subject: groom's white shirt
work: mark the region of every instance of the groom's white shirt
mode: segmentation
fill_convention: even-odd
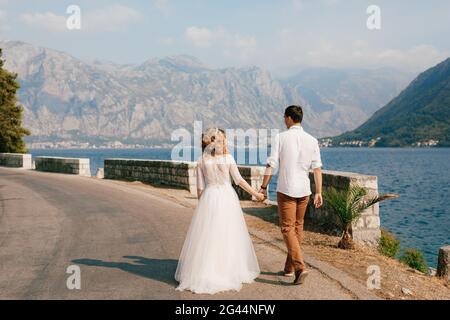
[[[272,143],[271,154],[267,162],[274,170],[278,170],[277,192],[296,198],[304,197],[312,194],[310,186],[309,171],[322,166],[320,151],[317,139],[305,132],[300,125],[295,125],[286,131],[276,135]]]

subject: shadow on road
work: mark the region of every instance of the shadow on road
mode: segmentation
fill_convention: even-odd
[[[261,278],[257,278],[256,277],[255,282],[267,284],[273,285],[284,286],[290,286],[293,284],[288,282],[279,280],[272,280]]]
[[[136,256],[125,256],[122,258],[133,260],[132,263],[126,262],[111,262],[93,259],[78,259],[72,260],[72,262],[78,264],[108,268],[116,268],[139,276],[155,280],[176,286],[178,284],[174,277],[178,261],[171,259],[155,259]]]
[[[271,280],[265,279],[260,277],[254,280],[257,282],[275,285],[288,286],[292,285],[292,282],[288,282],[287,279],[289,278],[286,278],[286,281],[282,280],[281,280],[277,277],[283,277],[283,273],[282,271],[278,272],[273,272],[263,271],[262,270],[261,275],[272,276],[274,276],[278,278],[277,280]]]
[[[71,261],[76,264],[77,264],[107,268],[116,268],[139,276],[155,280],[166,283],[177,287],[178,283],[174,278],[174,276],[178,262],[177,260],[169,259],[154,259],[136,256],[125,256],[122,258],[133,260],[133,263],[125,262],[111,262],[94,259],[76,259]],[[270,280],[259,277],[254,281],[256,282],[274,285],[288,286],[292,284],[278,280]],[[261,275],[278,275],[278,273],[262,272]]]
[[[4,201],[17,200],[22,200],[25,198],[0,198],[0,201]]]

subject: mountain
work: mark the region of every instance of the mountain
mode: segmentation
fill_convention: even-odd
[[[325,68],[309,68],[294,76],[283,81],[283,85],[291,92],[297,92],[313,107],[315,112],[319,114],[325,126],[334,128],[336,134],[356,128],[363,123],[376,111],[401,92],[413,78],[413,74],[386,68],[373,70],[367,69],[350,69],[344,70]]]
[[[375,146],[401,147],[408,146],[450,146],[450,57],[434,67],[422,73],[398,96],[378,111],[365,123],[355,130],[333,138],[333,144],[343,144],[358,141],[364,144],[371,143]]]
[[[138,143],[145,145],[169,143],[174,130],[184,128],[192,132],[194,121],[203,121],[203,127],[215,125],[227,128],[273,128],[284,129],[282,113],[287,105],[297,103],[304,105],[305,115],[304,125],[306,130],[318,137],[334,135],[354,128],[369,117],[371,110],[388,102],[387,98],[402,86],[402,80],[395,79],[385,86],[381,84],[386,78],[376,77],[366,83],[377,93],[371,95],[360,92],[370,89],[346,84],[353,76],[341,79],[337,87],[331,79],[329,87],[320,90],[320,81],[326,81],[327,74],[314,75],[315,71],[310,70],[304,82],[300,76],[284,81],[273,79],[268,71],[255,67],[213,69],[192,56],[180,55],[158,59],[154,58],[137,65],[132,64],[124,65],[101,61],[83,61],[63,52],[16,41],[0,41],[8,69],[17,73],[21,88],[19,92],[20,103],[24,106],[24,126],[32,130],[32,136],[26,138],[26,142],[53,141],[58,142],[70,140],[100,144],[110,141],[119,141],[126,144]],[[340,100],[333,100],[335,92],[339,92]],[[367,74],[370,79],[374,74]]]
[[[170,141],[171,133],[178,128],[185,128],[191,131],[195,120],[203,120],[205,126],[218,125],[226,128],[281,127],[282,121],[281,113],[285,103],[282,87],[266,72],[258,68],[226,69],[212,70],[194,58],[187,56],[178,56],[161,59],[151,59],[139,65],[118,65],[110,63],[92,62],[84,62],[65,53],[20,42],[7,42],[1,44],[5,51],[4,58],[8,69],[18,73],[21,85],[20,94],[20,101],[24,108],[24,125],[32,130],[33,135],[28,141],[39,141],[72,139],[78,141],[102,142],[112,140],[119,140],[126,143],[157,143]]]

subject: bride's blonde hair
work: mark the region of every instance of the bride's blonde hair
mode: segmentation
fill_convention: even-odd
[[[219,154],[227,154],[229,153],[227,145],[227,141],[225,131],[219,128],[210,128],[205,131],[202,135],[202,149],[203,153],[207,153],[213,156],[217,155],[216,154],[216,150],[223,151]],[[221,145],[217,145],[218,142],[222,142]]]

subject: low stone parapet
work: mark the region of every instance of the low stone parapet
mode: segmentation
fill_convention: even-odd
[[[98,168],[97,167],[96,178],[103,179],[104,177],[104,168]]]
[[[32,169],[32,155],[30,154],[14,153],[0,153],[0,166],[12,167],[19,168],[28,169]]]
[[[91,176],[90,169],[90,162],[88,158],[73,158],[55,157],[39,156],[35,158],[35,170],[49,172],[82,175],[80,176]]]
[[[439,249],[438,264],[436,274],[437,276],[450,281],[450,246],[445,246]]]
[[[255,166],[238,166],[239,171],[244,180],[246,180],[253,189],[259,190],[262,184],[264,176],[265,167]],[[255,200],[252,196],[242,189],[241,187],[237,186],[233,183],[233,187],[234,187],[238,195],[241,200]]]
[[[322,170],[322,187],[323,191],[334,187],[337,191],[346,190],[355,185],[363,187],[368,191],[367,197],[378,195],[378,184],[377,177],[355,173],[347,172]],[[361,216],[352,226],[352,236],[355,241],[373,245],[377,245],[381,235],[381,223],[379,213],[379,204],[377,203],[364,211]],[[320,221],[331,221],[338,222],[336,218],[332,216],[332,212],[326,206],[326,202],[322,208],[317,209],[313,209],[313,198],[311,201],[308,211],[308,217]],[[314,193],[315,188],[313,172],[310,173],[311,189]]]
[[[140,181],[160,185],[164,185],[172,187],[182,188],[190,191],[191,194],[196,195],[197,191],[196,178],[196,162],[182,161],[152,160],[138,159],[105,159],[104,164],[104,179],[115,179],[133,181]],[[261,167],[243,166],[238,166],[239,170],[243,178],[255,189],[260,187],[265,169]],[[241,200],[251,200],[252,196],[248,194],[239,187],[232,184]]]
[[[190,162],[162,160],[128,159],[105,159],[104,164],[104,178],[144,182],[189,190],[195,196],[197,191],[196,180],[196,162]],[[329,171],[323,171],[323,190],[333,187],[339,190],[344,190],[353,185],[360,185],[368,190],[369,195],[378,194],[378,190],[377,177],[345,172]],[[379,206],[377,204],[364,211],[361,217],[352,227],[352,233],[355,241],[373,245],[377,244],[381,234],[380,227]],[[265,167],[257,166],[238,166],[240,172],[243,178],[255,189],[259,189],[262,183],[265,171]],[[311,201],[308,216],[313,222],[325,219],[336,219],[327,208],[326,205],[322,208],[316,210],[312,208],[312,198]],[[239,187],[232,184],[241,200],[251,200],[252,196],[247,193]],[[312,190],[314,191],[314,183],[313,172],[310,177]]]
[[[133,181],[140,181],[160,185],[164,185],[179,188],[188,189],[192,194],[196,194],[196,177],[195,173],[196,163],[192,162],[155,160],[137,159],[104,159],[104,179],[113,179]]]

